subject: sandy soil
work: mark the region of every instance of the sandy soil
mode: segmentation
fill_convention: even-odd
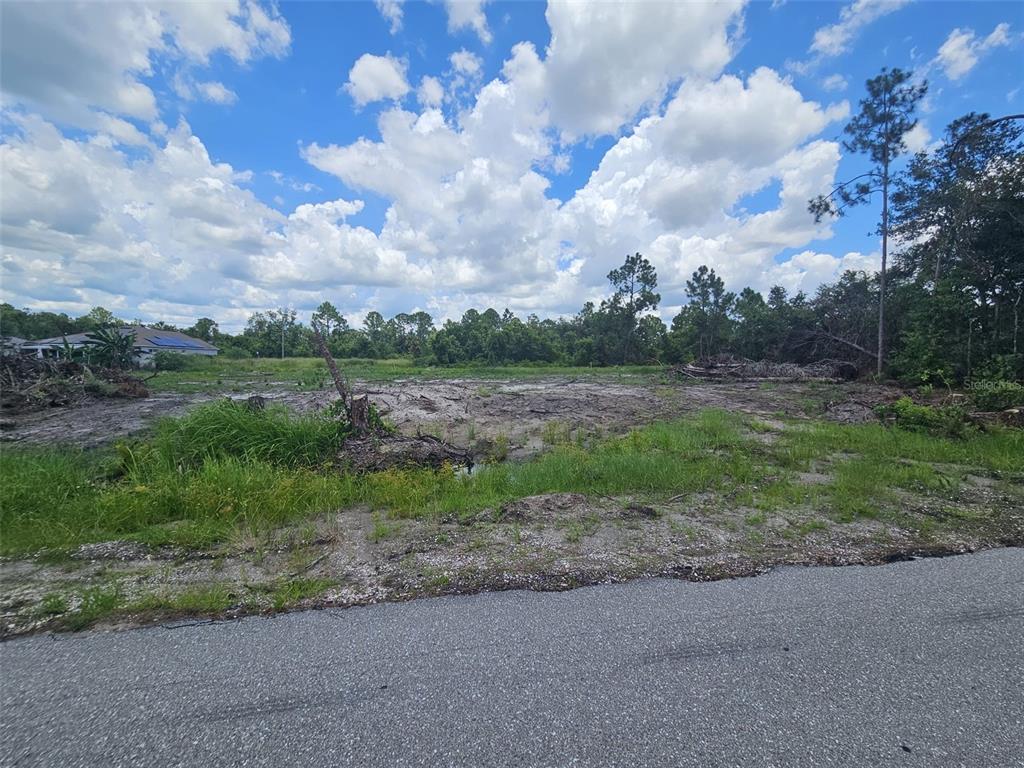
[[[211,552],[191,552],[170,548],[153,550],[135,542],[117,541],[83,545],[71,558],[52,563],[44,557],[0,562],[0,638],[62,627],[63,616],[40,613],[47,594],[65,597],[65,611],[77,611],[87,590],[116,590],[123,607],[99,624],[112,629],[171,620],[194,611],[172,607],[132,609],[142,599],[158,596],[169,601],[197,590],[220,589],[229,596],[229,607],[213,615],[217,620],[280,609],[273,600],[275,590],[296,580],[318,580],[316,593],[287,603],[286,609],[357,605],[435,595],[518,588],[556,590],[654,575],[701,581],[759,574],[779,564],[875,564],[922,555],[942,555],[1017,544],[1024,540],[1024,507],[1019,496],[1009,496],[978,476],[960,492],[955,519],[936,519],[947,513],[908,495],[904,520],[864,519],[846,523],[831,522],[813,509],[785,510],[752,523],[751,511],[710,493],[660,503],[566,493],[529,497],[483,511],[471,519],[390,519],[364,508],[339,510],[277,533],[272,540],[236,540]],[[925,534],[919,523],[926,518],[933,524]]]
[[[76,612],[89,590],[116,589],[122,604],[105,626],[132,626],[181,616],[180,608],[130,610],[141,598],[175,600],[196,590],[226,589],[231,607],[216,614],[217,619],[279,609],[274,591],[300,580],[317,579],[316,594],[286,602],[286,608],[353,605],[437,594],[511,588],[556,589],[656,574],[698,580],[757,574],[777,564],[875,563],[920,554],[959,552],[1024,542],[1024,506],[1020,478],[1006,482],[981,474],[970,476],[955,498],[941,502],[907,493],[896,516],[840,524],[807,507],[763,516],[725,496],[693,494],[654,504],[649,500],[552,493],[515,501],[467,520],[401,520],[364,508],[335,510],[263,540],[235,540],[208,552],[148,548],[134,542],[116,541],[84,545],[71,557],[0,560],[0,637],[63,627],[63,616],[45,612],[46,597],[61,596],[64,614]],[[700,409],[717,408],[758,416],[768,430],[757,438],[771,441],[782,417],[859,421],[873,419],[872,404],[897,398],[899,390],[863,384],[764,383],[750,382],[678,384],[641,376],[636,379],[418,380],[357,384],[404,434],[429,433],[483,453],[507,441],[511,458],[522,458],[581,429],[587,435],[615,433],[652,421],[675,418]],[[99,400],[86,407],[59,409],[13,417],[1,436],[27,444],[69,443],[90,447],[142,432],[160,416],[179,414],[219,395],[161,395],[144,400]],[[332,392],[260,392],[301,412],[324,408],[333,401]],[[829,466],[800,475],[807,484],[829,482]]]
[[[391,382],[355,383],[356,392],[366,393],[401,432],[410,435],[422,431],[485,453],[496,438],[504,437],[508,441],[510,458],[520,458],[542,449],[545,427],[553,423],[562,430],[592,433],[618,432],[657,420],[676,418],[694,410],[717,408],[767,417],[772,415],[830,417],[847,422],[872,418],[871,404],[897,398],[899,390],[862,384],[773,383],[744,382],[679,384],[658,382],[647,376],[636,380],[551,378],[509,381],[453,380],[408,380]],[[0,440],[37,444],[66,443],[90,448],[144,432],[158,417],[181,414],[194,405],[224,396],[244,397],[227,395],[191,395],[163,394],[140,400],[98,399],[80,405],[4,417]],[[260,391],[268,401],[282,403],[302,412],[326,407],[337,397],[332,389],[313,392]]]

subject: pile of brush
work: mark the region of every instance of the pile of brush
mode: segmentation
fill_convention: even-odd
[[[91,397],[146,397],[150,394],[141,379],[122,371],[86,365],[67,360],[16,355],[0,357],[0,408],[7,413],[73,405]]]
[[[763,361],[755,361],[727,354],[720,354],[689,363],[672,366],[670,371],[678,377],[702,380],[756,380],[779,381],[845,381],[854,379],[858,374],[858,367],[853,362],[836,360],[824,360],[804,365]]]

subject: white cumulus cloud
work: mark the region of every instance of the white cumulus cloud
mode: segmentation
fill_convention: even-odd
[[[262,168],[280,187],[316,197],[289,212],[283,198],[268,206],[249,188],[253,173],[214,159],[187,123],[155,110],[124,111],[114,86],[90,90],[86,132],[68,130],[23,97],[0,144],[0,222],[3,296],[17,304],[81,311],[99,303],[123,314],[190,322],[200,312],[236,329],[249,312],[287,304],[308,310],[329,297],[350,317],[373,307],[387,314],[419,306],[443,318],[473,306],[507,306],[518,312],[570,313],[607,291],[606,273],[628,253],[641,251],[656,264],[666,308],[681,300],[685,280],[701,263],[713,266],[733,287],[782,285],[807,291],[847,268],[873,264],[873,255],[823,253],[819,243],[831,230],[808,215],[806,200],[832,184],[840,158],[838,142],[824,139],[849,113],[847,102],[821,103],[806,98],[791,80],[764,66],[742,76],[725,73],[742,21],[742,3],[720,4],[551,4],[546,13],[553,32],[547,51],[519,42],[489,81],[475,53],[459,50],[439,76],[419,75],[413,102],[406,62],[392,55],[363,54],[352,67],[345,87],[358,107],[384,100],[374,131],[357,140],[304,143],[301,157],[350,189],[337,200],[306,180]],[[187,97],[231,102],[227,85],[198,75],[204,61],[218,50],[239,61],[280,51],[284,39],[272,33],[277,15],[261,6],[242,3],[228,17],[242,32],[219,38],[158,9],[131,6],[137,22],[154,21],[152,42],[135,59],[102,50],[98,55],[118,61],[105,69],[145,88],[162,45],[175,48],[166,82]],[[607,134],[618,137],[578,189],[552,193],[552,177],[578,161],[576,138]],[[366,226],[363,190],[387,201],[382,225]],[[221,16],[204,8],[196,14],[216,27]],[[906,138],[914,146],[930,139],[923,128]],[[779,253],[797,253],[778,264]]]
[[[729,0],[719,3],[583,3],[552,0],[546,13],[552,36],[545,61],[553,120],[567,135],[614,134],[640,111],[662,100],[670,84],[688,75],[714,77],[731,60],[735,43],[731,31],[740,19],[742,0]]]
[[[409,92],[410,87],[406,79],[406,63],[390,55],[380,56],[367,53],[362,55],[351,68],[348,81],[344,87],[358,106],[385,99],[399,99]]]
[[[450,32],[456,32],[465,28],[470,28],[476,33],[482,43],[487,44],[491,43],[492,37],[484,11],[484,6],[488,0],[444,0],[448,16],[448,28]]]
[[[156,57],[187,67],[202,67],[214,53],[223,52],[241,64],[262,56],[282,57],[289,50],[291,39],[290,27],[274,8],[245,0],[218,3],[192,3],[174,2],[147,4],[111,3],[57,4],[5,3],[0,38],[3,55],[0,85],[6,103],[21,103],[53,119],[91,129],[96,125],[96,111],[147,121],[157,118],[156,96],[143,79],[153,74]]]
[[[441,83],[437,78],[430,76],[424,76],[417,90],[417,98],[420,104],[425,107],[437,107],[442,104],[444,97],[444,89]]]

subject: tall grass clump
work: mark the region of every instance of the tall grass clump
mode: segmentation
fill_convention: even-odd
[[[69,539],[77,539],[77,533],[90,524],[99,493],[94,478],[98,470],[96,461],[82,450],[26,449],[13,449],[6,447],[0,450],[0,551],[9,552],[25,551]]]
[[[269,405],[264,409],[251,409],[243,403],[226,400],[199,407],[183,417],[165,419],[158,423],[152,446],[153,452],[165,466],[200,467],[206,460],[231,458],[267,463],[284,467],[312,467],[329,460],[337,453],[350,430],[345,423],[321,414],[295,414],[280,405]]]
[[[289,468],[235,458],[213,458],[192,469],[180,471],[159,464],[149,465],[114,480],[108,476],[111,462],[80,451],[46,450],[4,450],[0,457],[0,551],[6,554],[29,552],[45,548],[65,549],[96,540],[133,539],[155,545],[174,544],[202,548],[226,539],[239,529],[260,533],[353,502],[358,496],[353,478],[339,474]]]

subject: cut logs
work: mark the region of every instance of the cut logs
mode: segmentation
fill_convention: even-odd
[[[354,437],[347,439],[337,457],[339,466],[344,470],[360,473],[397,469],[427,468],[440,469],[446,466],[471,468],[473,464],[471,453],[434,437],[426,435],[411,437],[396,435]]]
[[[856,364],[848,361],[832,360],[825,360],[805,365],[764,361],[754,361],[730,355],[718,355],[690,363],[675,365],[669,369],[673,375],[683,379],[706,380],[828,381],[832,382],[852,380],[858,375],[859,370]]]

